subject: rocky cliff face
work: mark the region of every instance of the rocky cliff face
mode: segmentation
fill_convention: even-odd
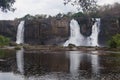
[[[101,29],[99,36],[99,43],[101,44],[105,44],[107,40],[108,42],[109,38],[110,40],[112,36],[118,33],[120,33],[120,19],[118,18],[109,18],[111,17],[108,18],[104,17],[106,18],[102,18],[101,21],[101,27],[100,31]]]
[[[25,43],[32,44],[48,44],[48,45],[52,44],[57,45],[55,44],[60,44],[64,43],[69,37],[70,33],[69,25],[70,21],[70,19],[65,17],[63,18],[51,18],[43,19],[27,20],[25,22],[25,30],[24,35]],[[102,18],[101,21],[101,30],[99,36],[99,43],[101,44],[105,44],[107,40],[108,40],[112,37],[111,36],[117,33],[120,33],[120,19],[112,18]],[[16,20],[12,21],[0,21],[0,35],[3,35],[10,38],[11,40],[16,41],[17,28],[20,22],[19,20]],[[91,35],[91,29],[94,22],[91,19],[87,18],[77,18],[77,20],[80,25],[81,31],[80,31],[84,36],[88,36]]]
[[[7,37],[14,41],[16,40],[17,27],[19,23],[19,21],[15,20],[17,21],[12,21],[8,20],[8,21],[3,20],[1,21],[0,22],[0,35],[2,35]]]
[[[93,23],[94,23],[91,18],[85,18],[81,17],[83,18],[78,18],[76,19],[78,22],[80,26],[80,32],[85,36],[90,36],[91,35],[91,31]]]
[[[37,44],[56,44],[60,43],[65,42],[65,41],[69,34],[69,19],[67,18],[62,18],[58,19],[54,18],[48,18],[50,19],[46,19],[32,20],[27,20],[25,23],[25,34],[24,32],[25,36],[25,41],[26,43]]]

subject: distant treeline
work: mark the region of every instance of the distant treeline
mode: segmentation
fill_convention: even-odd
[[[109,5],[111,4],[100,6],[97,7],[97,9],[96,7],[94,11],[89,12],[89,14],[85,14],[81,12],[76,13],[71,16],[74,17],[86,17],[84,16],[93,17],[107,17],[120,18],[120,3],[115,3],[113,4]]]
[[[120,3],[113,3],[115,4],[111,4],[100,6],[98,6],[95,8],[96,9],[92,11],[87,14],[83,12],[73,13],[74,12],[69,12],[66,14],[62,13],[58,13],[58,14],[54,16],[43,14],[37,14],[34,16],[33,16],[29,14],[28,14],[21,18],[15,18],[18,19],[28,19],[29,20],[34,19],[38,19],[53,18],[59,18],[57,19],[64,17],[72,18],[83,17],[93,17],[91,18],[98,17],[107,17],[116,18],[120,18]]]

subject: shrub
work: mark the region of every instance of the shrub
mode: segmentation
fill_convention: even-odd
[[[2,46],[9,45],[10,41],[10,39],[1,35],[0,36],[0,46]]]
[[[111,48],[117,48],[117,44],[113,39],[108,41],[108,46]]]
[[[112,37],[112,39],[108,41],[108,44],[110,48],[115,48],[120,47],[120,34],[116,34],[116,35]]]

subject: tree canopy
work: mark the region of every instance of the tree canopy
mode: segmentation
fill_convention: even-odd
[[[10,11],[14,11],[16,9],[12,7],[14,6],[13,5],[15,1],[16,0],[0,0],[0,7],[1,11],[6,12]]]
[[[95,9],[96,11],[97,4],[97,0],[64,0],[64,3],[65,5],[70,3],[71,5],[76,6],[77,6],[78,11],[80,8],[84,13],[88,13],[92,11],[92,13]]]
[[[113,4],[109,5],[111,4],[100,6],[101,7],[97,10],[100,11],[97,13],[101,16],[114,17],[120,18],[120,3],[115,3]]]

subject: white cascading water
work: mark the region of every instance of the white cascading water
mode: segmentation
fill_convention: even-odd
[[[100,18],[96,18],[95,21],[94,25],[92,27],[92,33],[90,37],[90,41],[89,39],[90,42],[90,46],[99,46],[98,41],[98,37],[100,30],[99,31],[100,25]]]
[[[24,25],[25,21],[21,21],[19,25],[18,26],[16,39],[16,43],[19,44],[24,43]]]
[[[73,44],[77,46],[99,46],[98,41],[99,30],[100,31],[99,29],[100,25],[100,18],[96,18],[95,21],[94,25],[92,27],[92,33],[90,37],[84,37],[80,32],[80,27],[77,21],[73,19],[72,19],[70,23],[70,36],[69,40],[67,40],[64,44],[64,46],[68,46],[69,44]]]
[[[82,44],[82,40],[83,42],[84,37],[80,32],[80,27],[78,23],[75,19],[72,19],[70,23],[70,38],[65,42],[63,46],[68,46],[69,44],[73,44],[77,46],[83,45]]]

